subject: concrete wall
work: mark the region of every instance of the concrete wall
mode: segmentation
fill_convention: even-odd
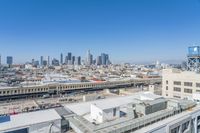
[[[109,109],[103,110],[103,120],[105,121],[109,121],[120,117],[120,110],[117,106],[116,108],[113,108]],[[116,110],[115,115],[114,117],[114,109]]]
[[[92,120],[96,120],[97,123],[103,123],[103,122],[112,120],[120,117],[120,111],[119,107],[114,108],[106,109],[103,110],[98,107],[97,106],[92,104],[91,107],[91,116]],[[114,117],[114,110],[116,110],[115,115]]]
[[[59,120],[55,121],[46,123],[43,123],[32,125],[29,127],[29,133],[49,133],[51,130],[51,133],[61,133],[61,120]]]
[[[200,74],[199,74],[192,72],[184,72],[174,69],[164,69],[163,72],[162,77],[163,75],[162,83],[163,87],[162,88],[162,94],[164,97],[171,98],[180,98],[182,99],[190,97],[192,98],[192,94],[193,93],[200,92],[200,87],[196,87],[196,83],[200,83]],[[192,82],[192,86],[191,87],[187,86],[184,86],[184,82]],[[192,92],[192,93],[185,93],[184,90],[185,88],[188,89],[192,90]],[[174,87],[182,88],[180,92],[176,91],[174,91]],[[180,81],[181,83],[181,85],[174,85],[174,81]]]
[[[102,110],[95,105],[91,104],[91,116],[92,120],[95,120],[95,122],[100,123],[104,122],[103,121],[103,110]]]

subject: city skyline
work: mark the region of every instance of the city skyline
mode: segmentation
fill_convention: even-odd
[[[8,1],[0,1],[0,46],[1,48],[0,53],[2,57],[2,62],[5,62],[6,56],[14,56],[14,63],[23,63],[32,59],[35,58],[39,60],[40,56],[50,56],[59,59],[60,53],[67,54],[68,50],[76,55],[85,58],[87,49],[90,49],[95,57],[102,53],[102,52],[109,53],[113,62],[116,63],[128,62],[132,63],[143,62],[150,62],[158,60],[162,61],[171,60],[181,61],[186,59],[187,49],[188,46],[199,45],[200,41],[199,36],[200,21],[199,17],[200,9],[200,2],[197,0],[174,0],[164,1],[154,0],[148,3],[148,0],[122,1],[117,0],[115,1],[92,1],[88,0],[88,2],[61,1],[57,2],[49,1],[31,1],[27,2],[22,0],[21,2],[12,0]]]

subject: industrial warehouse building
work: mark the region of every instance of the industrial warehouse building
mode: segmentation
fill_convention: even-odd
[[[61,119],[60,115],[54,110],[53,109],[49,110],[39,111],[34,112],[18,114],[9,116],[1,116],[0,119],[0,133],[61,133]]]
[[[131,132],[142,133],[198,133],[200,130],[200,106],[195,102],[188,100],[174,99],[167,99],[160,96],[155,95],[149,92],[144,92],[140,93],[137,93],[133,95],[94,101],[65,105],[66,110],[71,110],[74,114],[74,116],[68,118],[70,126],[75,132],[80,133],[127,133]]]
[[[0,133],[66,133],[66,131],[73,130],[72,132],[81,133],[129,133],[133,132],[140,133],[200,133],[200,106],[195,101],[189,100],[180,99],[172,98],[165,98],[161,96],[156,95],[150,92],[140,92],[132,95],[115,97],[110,98],[86,102],[77,103],[62,105],[65,107],[53,109],[20,114],[12,115],[0,120]]]

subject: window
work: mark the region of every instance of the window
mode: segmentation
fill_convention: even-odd
[[[166,90],[168,90],[168,86],[166,86]]]
[[[189,123],[189,121],[185,123],[182,125],[182,132],[184,132],[188,129]]]
[[[166,80],[166,84],[168,84],[168,80]]]
[[[192,82],[184,82],[184,86],[187,86],[192,87]]]
[[[186,93],[190,93],[191,94],[192,93],[192,89],[186,89],[185,87],[184,92]]]
[[[168,94],[165,95],[168,96]]]
[[[171,130],[171,133],[179,133],[180,127],[180,126],[177,127]]]
[[[174,81],[174,85],[181,85],[181,82],[179,81]]]
[[[200,83],[196,83],[196,87],[200,88]]]
[[[179,92],[181,92],[181,88],[178,87],[174,87],[174,91]]]

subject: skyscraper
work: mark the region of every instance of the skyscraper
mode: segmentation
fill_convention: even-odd
[[[90,65],[89,61],[90,63],[90,50],[88,50],[87,53],[86,60],[86,64],[89,65]]]
[[[93,63],[93,56],[94,55],[90,54],[89,63],[89,65],[92,65]]]
[[[81,65],[81,56],[78,56],[78,65]]]
[[[50,63],[50,56],[48,56],[48,61],[47,62],[48,66],[52,65]]]
[[[8,65],[12,65],[13,63],[13,57],[11,56],[7,56],[7,63]]]
[[[52,61],[52,65],[55,66],[59,66],[59,60],[58,60],[54,58]]]
[[[41,56],[40,59],[40,65],[43,66],[43,56]]]
[[[102,65],[106,65],[106,54],[104,53],[102,53],[101,56]]]
[[[75,63],[75,56],[72,56],[72,65],[76,64]]]
[[[60,65],[63,65],[63,54],[61,52],[60,59]]]
[[[102,65],[109,65],[110,64],[109,55],[104,53],[101,54],[101,59],[102,63],[101,61]]]
[[[72,58],[72,53],[70,51],[68,54],[68,60],[70,60],[71,62]]]
[[[101,65],[102,64],[102,60],[101,56],[97,56],[96,63],[96,65]]]
[[[92,65],[93,61],[93,56],[90,52],[90,50],[88,50],[87,53],[87,57],[86,62],[87,60],[87,65]]]
[[[109,55],[107,53],[106,56],[106,65],[109,65],[110,63],[109,59]]]
[[[65,63],[67,66],[68,62],[68,56],[66,56],[65,59]]]
[[[34,65],[35,61],[36,60],[32,59],[31,64]]]

